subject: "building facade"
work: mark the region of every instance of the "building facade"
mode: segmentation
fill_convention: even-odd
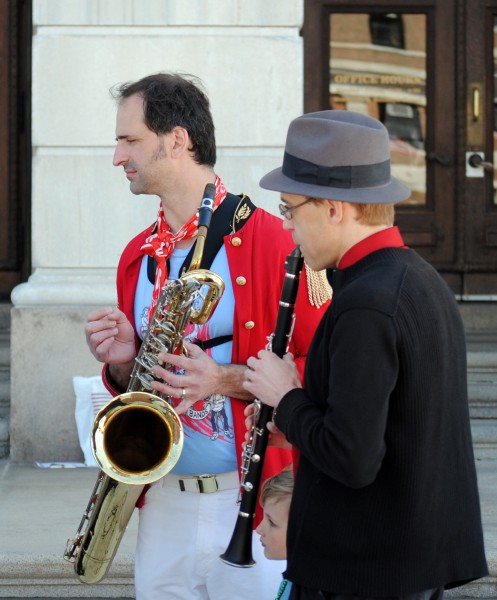
[[[13,462],[81,459],[74,418],[73,376],[99,374],[100,366],[87,350],[83,328],[87,313],[94,308],[115,303],[115,272],[120,253],[128,239],[155,219],[159,204],[157,197],[133,196],[122,170],[112,167],[115,133],[115,104],[108,91],[113,85],[163,70],[193,74],[201,79],[210,98],[219,150],[217,170],[227,187],[235,193],[246,192],[257,204],[275,209],[277,197],[258,188],[259,178],[280,162],[288,122],[303,112],[302,4],[300,0],[284,0],[270,3],[259,0],[180,1],[170,0],[32,0],[31,116],[30,267],[28,277],[12,289],[10,451]]]
[[[15,461],[81,459],[74,419],[73,376],[98,375],[100,368],[87,349],[83,329],[87,313],[95,307],[115,303],[115,269],[123,246],[130,237],[154,219],[158,206],[158,198],[132,196],[122,170],[112,167],[116,107],[108,91],[113,85],[163,70],[194,74],[201,79],[211,100],[219,149],[217,170],[231,191],[248,193],[256,203],[274,212],[278,198],[258,187],[260,176],[280,163],[289,121],[303,112],[330,108],[362,111],[383,120],[390,133],[394,174],[412,188],[411,198],[397,209],[397,221],[407,241],[439,270],[464,308],[476,304],[493,310],[497,297],[497,206],[494,176],[496,117],[497,0],[294,0],[190,0],[0,0],[0,77],[10,82],[0,90],[0,127],[7,133],[0,142],[0,173],[5,184],[0,192],[0,297],[11,304],[11,397],[10,416],[11,458]]]

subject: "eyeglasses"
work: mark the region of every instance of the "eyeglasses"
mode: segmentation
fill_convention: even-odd
[[[307,203],[312,201],[311,197],[306,199],[306,200],[299,204],[292,206],[288,206],[284,204],[279,204],[278,206],[280,214],[285,218],[289,220],[293,218],[293,211],[299,207],[300,207]]]

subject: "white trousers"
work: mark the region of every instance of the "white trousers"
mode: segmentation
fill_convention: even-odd
[[[219,557],[226,549],[230,541],[238,514],[239,506],[236,502],[239,489],[206,494],[187,492],[164,486],[160,480],[147,491],[145,505],[139,510],[139,525],[135,569],[136,600],[275,600],[286,562],[266,560],[257,534],[253,534],[252,552],[257,564],[250,568],[233,567],[224,563]]]

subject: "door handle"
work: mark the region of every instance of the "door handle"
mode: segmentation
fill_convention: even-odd
[[[437,162],[443,166],[448,167],[453,165],[454,161],[452,157],[443,154],[439,154],[432,152],[431,152],[426,155],[426,159]]]
[[[472,117],[474,122],[478,121],[480,117],[480,88],[475,85],[472,91]]]
[[[483,160],[483,156],[480,154],[475,152],[468,157],[468,163],[471,167],[476,168],[481,167],[485,170],[490,171],[494,171],[494,164],[490,162]]]

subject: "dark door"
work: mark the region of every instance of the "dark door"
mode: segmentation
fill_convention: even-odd
[[[29,203],[31,175],[30,98],[31,0],[0,0],[0,197],[0,300],[8,300],[12,288],[28,276],[30,251],[29,236]]]
[[[493,58],[497,51],[494,23],[497,18],[497,0],[424,0],[400,3],[389,0],[306,0],[304,27],[305,69],[305,112],[333,108],[354,110],[372,115],[384,122],[390,133],[393,174],[407,184],[412,190],[411,198],[397,207],[397,221],[408,244],[415,248],[440,271],[460,298],[497,297],[497,209],[493,165],[495,129],[494,106],[496,71]]]
[[[479,292],[497,297],[497,200],[496,196],[497,182],[497,156],[494,152],[497,148],[497,86],[497,1],[480,0],[471,4],[466,15],[464,31],[466,35],[464,57],[466,72],[465,88],[466,94],[466,136],[464,140],[466,156],[466,184],[464,190],[464,231],[465,261],[467,265],[467,272],[464,276],[465,290]]]

